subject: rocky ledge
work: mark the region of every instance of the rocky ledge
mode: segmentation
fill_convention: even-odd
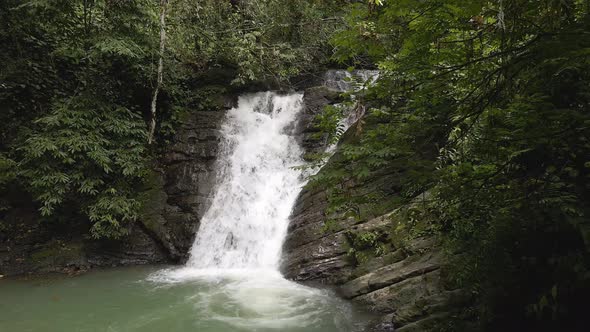
[[[470,299],[463,291],[449,287],[446,282],[445,267],[445,256],[436,237],[422,237],[405,239],[396,246],[387,240],[390,246],[385,252],[378,254],[369,253],[360,261],[355,255],[355,239],[369,234],[375,238],[383,238],[395,227],[398,221],[398,209],[394,212],[362,222],[355,223],[351,220],[334,231],[326,230],[325,195],[322,191],[303,193],[294,212],[289,236],[285,244],[285,256],[283,270],[287,278],[297,281],[319,283],[335,286],[341,296],[358,304],[381,317],[371,327],[370,331],[436,331],[449,322]]]

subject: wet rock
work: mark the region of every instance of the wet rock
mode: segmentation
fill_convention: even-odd
[[[386,315],[368,324],[368,327],[364,330],[367,332],[394,332],[396,331],[395,326],[392,319],[392,315]]]
[[[349,245],[346,240],[346,232],[360,233],[375,232],[391,227],[395,217],[392,213],[360,223],[351,223],[346,227],[331,234],[321,233],[311,237],[311,241],[298,239],[297,236],[305,236],[306,222],[314,224],[320,223],[319,217],[299,220],[289,236],[285,255],[284,272],[286,276],[297,281],[318,282],[337,286],[340,295],[382,316],[379,320],[369,325],[366,331],[433,331],[446,323],[454,313],[469,302],[469,297],[461,290],[446,290],[441,270],[445,264],[445,257],[440,247],[440,243],[435,237],[425,237],[406,240],[403,248],[396,249],[381,257],[374,257],[360,265],[356,265],[348,256],[346,249]],[[303,209],[294,218],[310,214]],[[315,195],[306,195],[308,200]]]
[[[87,240],[83,242],[86,259],[90,266],[101,266],[99,267],[134,265],[141,265],[162,263],[169,262],[169,256],[165,249],[151,236],[143,229],[141,223],[136,223],[131,226],[130,235],[125,241],[115,240]]]
[[[381,318],[367,326],[367,331],[383,332],[388,331],[433,331],[446,324],[456,311],[465,306],[469,299],[462,291],[446,289],[444,279],[441,272],[446,260],[441,248],[440,241],[434,237],[426,237],[414,238],[408,235],[396,246],[389,248],[389,252],[379,255],[369,255],[366,261],[359,262],[354,260],[349,253],[352,238],[364,234],[389,234],[399,219],[400,208],[381,216],[371,217],[371,213],[367,213],[365,219],[356,220],[342,220],[334,226],[327,227],[326,222],[329,218],[326,212],[328,206],[326,193],[319,189],[302,191],[292,212],[289,231],[284,248],[283,272],[287,278],[299,281],[335,285],[340,295],[377,314]],[[377,190],[394,196],[398,186],[400,174],[384,171],[359,185],[352,186],[357,193],[366,193]]]
[[[284,272],[287,277],[298,281],[319,282],[337,286],[340,295],[381,316],[379,320],[369,325],[366,331],[433,331],[447,323],[456,311],[465,306],[470,300],[462,290],[453,290],[445,288],[445,281],[441,272],[446,260],[439,240],[434,237],[406,238],[402,247],[394,248],[388,253],[380,257],[373,257],[359,265],[348,257],[347,250],[350,246],[346,234],[364,234],[368,232],[377,233],[393,228],[399,209],[391,213],[362,222],[349,222],[332,232],[320,231],[322,223],[327,219],[322,211],[327,205],[318,201],[326,198],[318,192],[302,194],[292,217],[293,222],[285,247],[285,255]]]
[[[220,109],[208,111],[197,111],[192,113],[182,121],[182,125],[178,129],[171,145],[167,147],[160,163],[152,174],[149,188],[146,188],[144,201],[148,202],[144,206],[141,221],[147,231],[165,250],[169,258],[175,262],[182,262],[186,261],[201,219],[209,206],[215,182],[215,164],[221,137],[220,130],[226,112],[233,104],[226,101]]]
[[[314,281],[322,283],[340,283],[347,279],[352,270],[350,266],[349,259],[346,255],[346,250],[345,246],[346,238],[343,233],[329,235],[318,240],[296,248],[288,252],[284,258],[285,264],[283,270],[286,275],[297,281]],[[348,273],[344,272],[348,270]]]
[[[337,103],[341,101],[340,92],[336,90],[323,86],[307,88],[304,92],[303,100],[304,106],[294,133],[300,140],[302,146],[307,153],[322,153],[328,145],[328,136],[321,134],[313,124],[314,118],[323,111],[325,106]]]
[[[361,296],[354,298],[353,301],[366,306],[373,312],[388,314],[397,309],[417,302],[431,295],[442,291],[440,284],[440,273],[436,271],[410,278],[404,280]]]
[[[346,298],[354,298],[371,292],[400,282],[414,277],[424,275],[428,273],[439,269],[441,265],[442,255],[439,251],[422,255],[415,255],[407,258],[400,262],[385,266],[346,283],[340,289],[342,295]]]

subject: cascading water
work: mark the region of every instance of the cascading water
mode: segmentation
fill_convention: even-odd
[[[219,176],[210,208],[203,218],[189,261],[184,267],[155,271],[153,267],[134,267],[96,271],[73,278],[52,277],[46,280],[1,280],[0,292],[0,331],[99,331],[122,332],[235,332],[350,332],[363,331],[370,317],[355,310],[329,290],[309,287],[285,279],[278,270],[282,243],[285,237],[291,208],[305,180],[305,174],[293,167],[302,165],[302,151],[293,135],[302,106],[302,94],[279,95],[272,93],[261,93],[240,97],[238,107],[228,111],[222,130],[218,168]],[[344,130],[349,121],[343,121]]]
[[[188,262],[184,268],[168,270],[153,274],[149,279],[161,285],[174,285],[196,282],[205,286],[196,294],[188,298],[204,321],[211,321],[232,326],[232,330],[258,331],[271,329],[283,331],[353,331],[362,326],[360,318],[353,324],[353,312],[348,304],[340,300],[329,291],[308,287],[284,279],[279,271],[281,248],[287,231],[290,212],[305,181],[302,171],[295,168],[303,164],[302,151],[295,137],[291,134],[302,106],[302,94],[279,95],[268,92],[241,96],[237,107],[230,110],[222,127],[222,139],[218,165],[218,180],[211,206],[202,219]]]
[[[280,96],[270,92],[259,94],[244,96],[239,99],[238,107],[229,111],[227,119],[222,128],[222,141],[219,167],[220,179],[211,207],[203,218],[187,265],[191,267],[224,269],[233,268],[261,268],[278,269],[281,247],[287,229],[289,216],[293,204],[302,185],[301,172],[293,167],[303,165],[302,152],[295,138],[289,134],[289,126],[293,124],[302,107],[302,94],[295,94]]]

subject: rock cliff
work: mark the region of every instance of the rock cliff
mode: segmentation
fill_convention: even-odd
[[[200,221],[208,206],[215,180],[215,163],[220,136],[219,130],[226,111],[232,105],[229,99],[216,110],[201,111],[192,113],[184,120],[171,145],[166,148],[158,168],[153,173],[151,186],[145,191],[146,201],[141,222],[150,235],[163,246],[173,262],[182,262],[187,259]]]
[[[370,331],[399,331],[404,332],[441,330],[456,313],[456,308],[460,308],[470,299],[464,292],[447,286],[445,271],[445,255],[438,240],[432,236],[412,236],[408,234],[396,240],[392,235],[404,220],[403,213],[409,206],[396,203],[403,174],[384,169],[361,183],[350,182],[343,185],[356,196],[377,192],[383,193],[382,200],[392,202],[386,205],[385,211],[379,211],[367,206],[358,206],[357,218],[329,215],[328,210],[328,195],[325,188],[307,188],[302,191],[292,212],[290,226],[284,248],[283,272],[287,278],[297,281],[335,286],[341,296],[354,302],[374,313],[379,317],[370,327]],[[314,132],[309,119],[326,105],[334,102],[334,96],[325,88],[307,89],[304,99],[306,107],[301,126],[307,128],[305,132]],[[323,151],[326,142],[320,139],[304,140],[304,147],[310,152]],[[329,169],[331,165],[339,162],[338,150],[323,169]],[[342,140],[353,140],[352,134],[348,133]]]

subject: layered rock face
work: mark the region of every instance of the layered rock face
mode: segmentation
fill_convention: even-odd
[[[292,212],[290,227],[284,247],[283,272],[286,277],[300,282],[317,283],[335,286],[342,297],[349,299],[374,313],[379,317],[371,327],[370,331],[433,331],[448,323],[456,308],[460,308],[469,300],[461,290],[455,290],[445,286],[445,258],[439,242],[433,237],[407,237],[395,244],[388,236],[403,219],[400,213],[403,207],[382,215],[377,211],[369,211],[361,218],[342,219],[334,224],[328,221],[334,217],[327,214],[328,198],[324,188],[303,189]],[[323,151],[326,142],[304,133],[314,133],[309,120],[326,105],[335,102],[328,89],[307,89],[304,99],[306,107],[302,122],[304,147],[312,152]],[[392,197],[399,193],[402,174],[385,170],[362,183],[350,185],[357,195],[363,195],[378,191]],[[368,235],[389,244],[387,250],[378,254],[370,253],[361,260],[355,254],[364,248],[355,248],[355,239]],[[339,155],[337,151],[325,167],[339,160]],[[374,245],[370,245],[365,250],[373,250]]]
[[[195,112],[184,120],[173,141],[164,154],[159,172],[155,172],[152,185],[146,193],[147,197],[143,217],[141,221],[147,230],[165,249],[171,259],[175,262],[184,262],[188,257],[200,220],[207,209],[215,182],[215,164],[220,136],[219,130],[225,114],[224,110],[232,106],[229,99],[226,105],[217,110]]]

